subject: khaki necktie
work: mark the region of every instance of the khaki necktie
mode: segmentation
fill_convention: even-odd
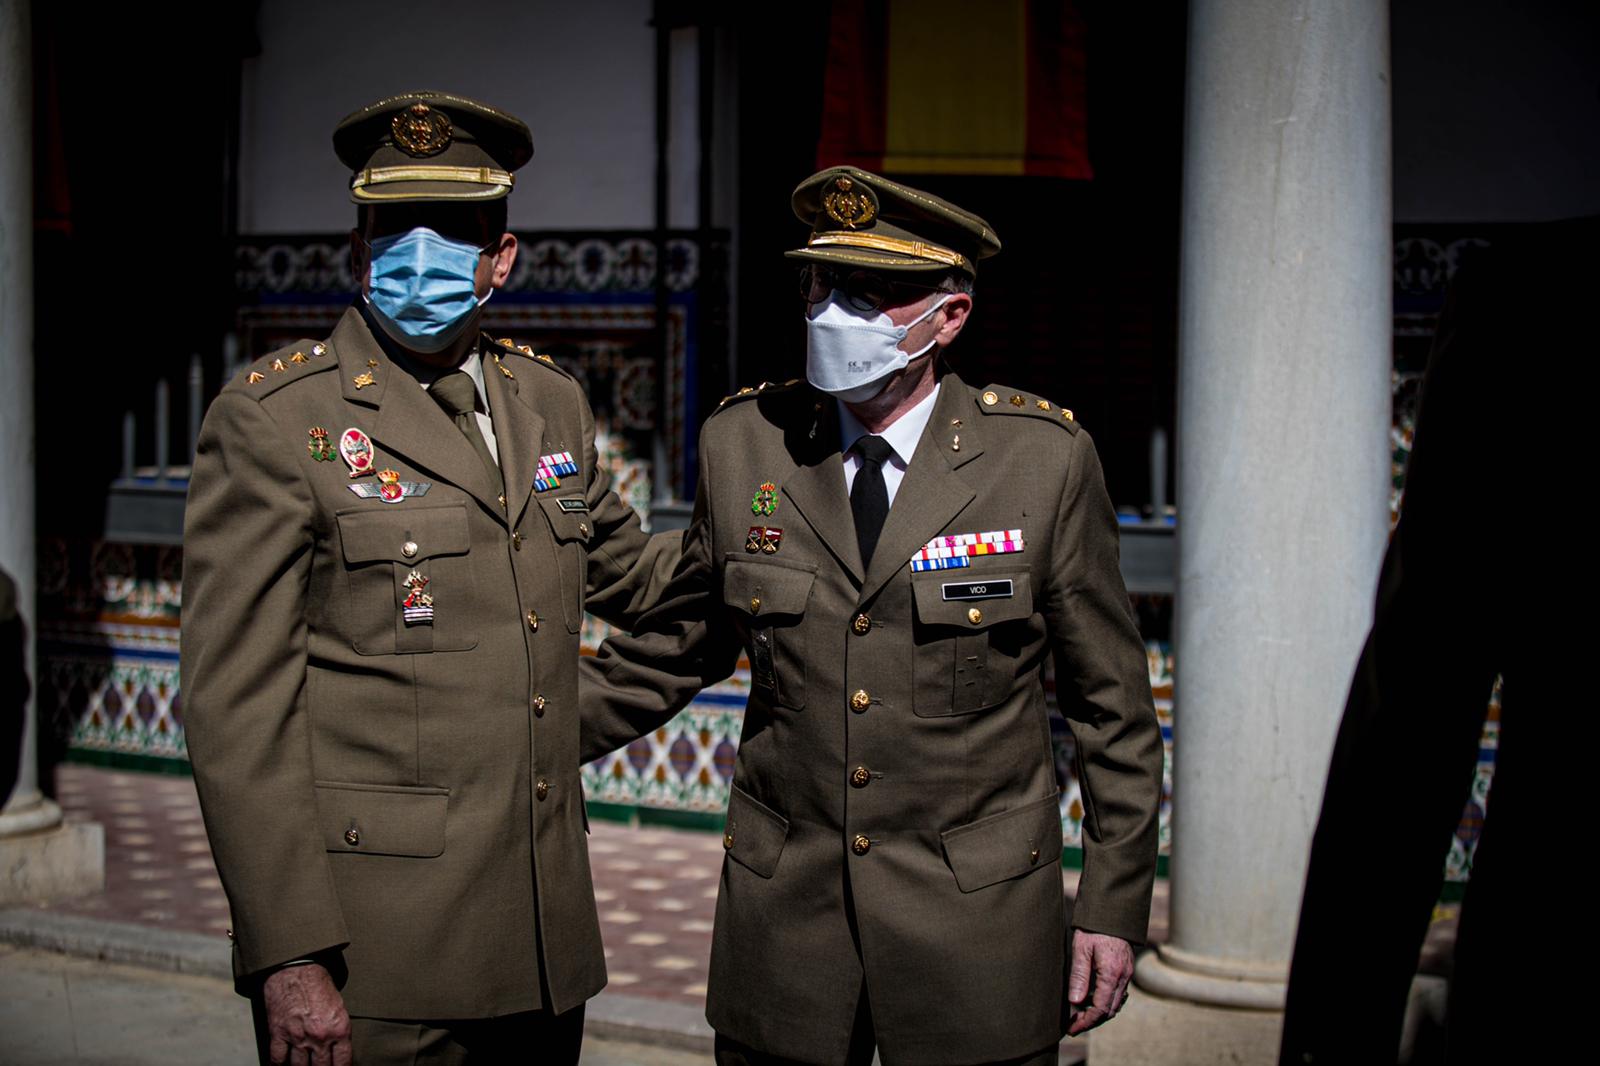
[[[466,372],[457,370],[440,376],[429,389],[429,393],[451,417],[482,460],[492,485],[499,491],[503,490],[503,481],[500,469],[489,449],[476,418],[477,391],[474,381]]]

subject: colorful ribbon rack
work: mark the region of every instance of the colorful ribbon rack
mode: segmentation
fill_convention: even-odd
[[[560,477],[578,474],[578,465],[574,462],[570,452],[562,452],[539,457],[535,474],[534,489],[539,492],[560,486]]]
[[[933,538],[913,558],[910,564],[913,572],[969,567],[972,556],[978,556],[1022,552],[1025,546],[1021,529],[959,534]]]

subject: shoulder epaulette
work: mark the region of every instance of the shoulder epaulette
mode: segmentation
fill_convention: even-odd
[[[491,350],[497,367],[507,378],[515,379],[514,364],[509,366],[502,356],[508,354],[515,357],[524,358],[571,379],[571,374],[557,364],[548,354],[536,353],[530,346],[517,344],[508,338],[499,338],[494,340],[494,346]]]
[[[1011,390],[998,385],[989,385],[977,398],[977,405],[983,413],[991,415],[1024,415],[1049,421],[1076,435],[1079,429],[1072,410],[1054,405],[1050,401]]]
[[[242,391],[257,397],[265,396],[292,382],[314,373],[335,368],[337,364],[330,345],[323,341],[304,339],[262,357],[235,375],[224,391]]]
[[[749,386],[741,387],[738,391],[723,398],[717,405],[718,411],[734,402],[789,389],[804,383],[804,379],[796,378],[781,383],[773,382],[763,382],[758,386],[753,387]]]

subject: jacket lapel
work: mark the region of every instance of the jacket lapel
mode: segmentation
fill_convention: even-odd
[[[370,333],[358,310],[350,309],[340,321],[331,338],[340,364],[341,385],[347,401],[375,409],[371,434],[376,447],[401,457],[418,469],[467,491],[491,513],[503,518],[503,512],[478,454],[440,407],[430,399],[413,378],[390,361]],[[373,384],[358,387],[355,381],[370,373]]]
[[[543,451],[545,419],[531,404],[531,384],[528,397],[524,397],[521,378],[505,376],[498,358],[486,358],[483,371],[497,442],[507,501],[507,515],[513,527],[519,522],[530,497],[538,457]]]
[[[836,405],[831,398],[824,397],[808,434],[799,438],[794,450],[798,468],[784,480],[782,490],[857,585],[863,580],[863,569],[843,470]]]
[[[954,374],[945,376],[934,409],[894,499],[861,590],[861,601],[867,601],[900,570],[907,568],[913,555],[943,530],[975,499],[975,493],[954,470],[981,453],[981,434],[975,423],[969,389]],[[952,448],[953,436],[961,435],[961,452]],[[952,420],[961,418],[964,426],[952,427]]]

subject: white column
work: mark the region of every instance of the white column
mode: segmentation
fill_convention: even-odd
[[[35,576],[35,443],[33,402],[32,77],[29,4],[20,0],[0,0],[0,472],[0,565],[16,582],[18,607],[27,635],[24,657],[34,688]],[[39,790],[36,767],[37,733],[36,701],[31,698],[25,708],[17,783],[0,808],[0,904],[94,890],[103,884],[103,831],[98,825],[62,825],[61,810]]]
[[[1174,780],[1170,942],[1139,959],[1135,1002],[1095,1037],[1093,1063],[1274,1063],[1305,864],[1337,723],[1366,630],[1386,533],[1392,313],[1388,0],[1191,0],[1189,26],[1180,300]]]

